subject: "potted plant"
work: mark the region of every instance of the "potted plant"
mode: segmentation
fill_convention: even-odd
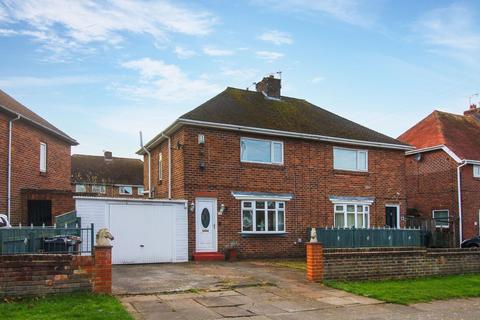
[[[238,249],[238,245],[236,241],[235,240],[225,247],[225,251],[226,257],[228,261],[232,262],[237,260]]]

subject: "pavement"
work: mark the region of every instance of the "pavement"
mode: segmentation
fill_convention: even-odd
[[[244,261],[233,263],[224,262],[147,265],[115,266],[113,270],[113,289],[129,312],[137,319],[175,319],[190,320],[225,319],[246,319],[257,320],[280,319],[373,319],[480,319],[480,299],[464,299],[434,302],[407,306],[387,304],[377,300],[352,294],[306,281],[304,272],[287,268],[273,267],[262,261]]]

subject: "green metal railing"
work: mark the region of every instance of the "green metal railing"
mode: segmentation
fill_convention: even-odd
[[[422,247],[426,245],[426,233],[424,230],[416,229],[400,229],[378,228],[360,229],[350,228],[316,228],[318,242],[322,243],[325,248],[349,248],[372,247]],[[308,239],[310,239],[311,227],[308,230]]]
[[[0,229],[0,255],[50,253],[81,254],[91,254],[94,241],[94,228],[92,223],[89,228],[71,227],[35,227],[31,226],[27,227],[20,227],[4,228]]]

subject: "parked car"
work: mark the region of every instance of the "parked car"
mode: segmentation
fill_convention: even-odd
[[[0,228],[11,228],[11,225],[10,224],[7,216],[3,214],[0,214]]]
[[[480,236],[475,237],[470,239],[468,239],[462,242],[461,247],[464,248],[469,248],[480,247]]]

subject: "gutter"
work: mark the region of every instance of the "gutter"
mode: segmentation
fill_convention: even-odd
[[[148,193],[149,198],[152,198],[151,185],[151,154],[147,148],[143,145],[143,140],[142,133],[141,131],[139,132],[140,138],[140,145],[141,147],[145,152],[148,156],[148,190],[146,191],[144,191],[144,193]]]
[[[170,136],[165,135],[162,131],[162,137],[168,139],[168,199],[171,199],[172,197],[172,166],[171,147],[171,140]]]
[[[463,241],[463,225],[462,208],[462,204],[461,183],[461,168],[470,163],[467,161],[463,160],[463,162],[458,166],[457,167],[457,179],[458,199],[458,205],[459,225],[459,238],[460,248]]]
[[[11,218],[11,184],[12,166],[11,162],[12,158],[12,140],[13,122],[18,120],[22,117],[18,114],[17,113],[16,118],[9,120],[8,144],[8,150],[7,177],[7,215],[9,222]]]

